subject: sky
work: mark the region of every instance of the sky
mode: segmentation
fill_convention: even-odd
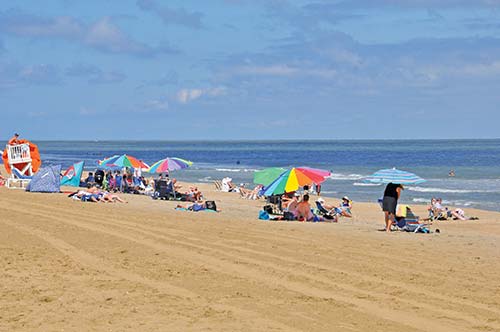
[[[20,0],[1,2],[0,7],[0,135],[6,140],[16,131],[23,138],[45,140],[204,140],[283,139],[499,138],[500,116],[500,0],[171,0],[167,1],[153,0]]]

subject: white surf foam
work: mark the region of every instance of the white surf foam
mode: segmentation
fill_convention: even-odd
[[[442,188],[424,187],[407,187],[406,189],[410,191],[418,192],[433,193],[492,193],[497,191],[489,190],[485,190],[453,189]]]
[[[248,169],[230,168],[217,168],[214,170],[221,172],[253,172],[257,170],[255,169]]]
[[[359,180],[365,177],[365,176],[358,174],[353,173],[353,174],[334,173],[333,173],[327,178],[334,180]]]

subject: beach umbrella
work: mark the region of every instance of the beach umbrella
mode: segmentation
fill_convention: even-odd
[[[382,169],[367,177],[362,181],[370,183],[383,184],[392,183],[406,185],[413,185],[422,183],[426,181],[422,178],[412,173],[394,168],[390,169]]]
[[[297,190],[301,187],[307,185],[323,183],[327,177],[330,176],[331,172],[325,170],[303,167],[298,167],[286,171],[280,175],[274,181],[264,188],[264,195],[267,196],[281,194],[288,192],[292,192]]]
[[[107,168],[119,167],[121,168],[126,167],[148,169],[150,165],[148,165],[141,160],[129,155],[124,154],[122,155],[115,155],[98,162],[99,166],[104,168],[109,167]]]
[[[150,173],[162,173],[175,170],[183,169],[191,166],[193,163],[190,161],[179,158],[165,158],[154,163],[147,171]]]
[[[268,168],[254,172],[254,177],[253,182],[256,184],[260,184],[266,186],[273,182],[276,179],[287,170],[285,168],[277,167],[270,167],[272,168]]]

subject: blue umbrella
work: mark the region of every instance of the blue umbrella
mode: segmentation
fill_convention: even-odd
[[[371,183],[382,184],[392,183],[406,185],[413,185],[422,183],[426,181],[422,178],[412,173],[405,171],[399,170],[395,168],[390,169],[382,169],[367,177],[362,181]]]

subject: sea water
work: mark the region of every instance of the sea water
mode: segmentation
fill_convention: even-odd
[[[363,178],[382,168],[396,168],[412,172],[428,181],[418,186],[406,186],[400,201],[408,204],[428,203],[432,197],[441,197],[446,205],[477,208],[500,211],[500,140],[325,140],[303,141],[60,141],[37,141],[43,164],[61,164],[63,168],[83,159],[86,170],[95,170],[98,160],[117,154],[127,153],[148,163],[168,157],[184,158],[195,162],[191,168],[170,173],[180,180],[194,182],[208,182],[228,176],[235,182],[253,188],[253,171],[278,166],[283,167],[306,166],[330,170],[333,175],[322,184],[322,193],[327,196],[339,197],[347,195],[355,201],[367,201],[376,202],[382,195],[384,187],[364,183]],[[452,169],[456,172],[454,178],[448,175]]]

